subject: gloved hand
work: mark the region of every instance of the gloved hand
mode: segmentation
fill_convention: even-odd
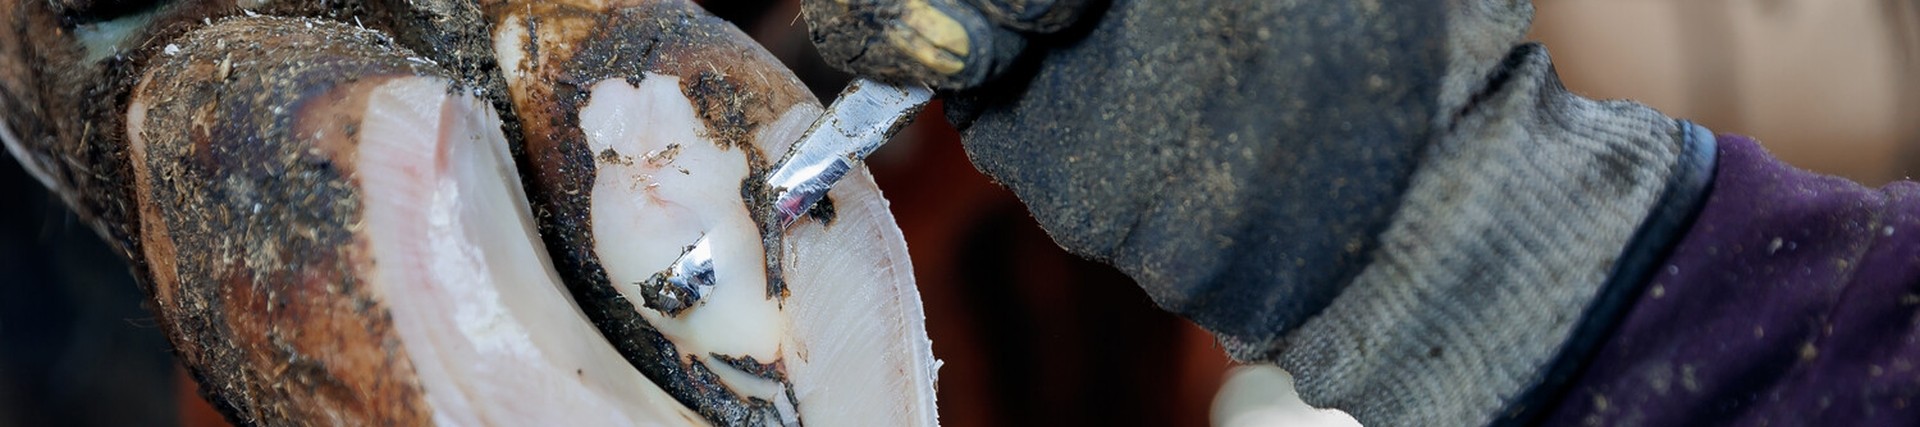
[[[951,107],[975,165],[1016,192],[1056,241],[1075,253],[1115,265],[1136,279],[1161,305],[1224,335],[1254,337],[1293,327],[1323,306],[1358,272],[1397,203],[1438,110],[1438,80],[1445,74],[1443,9],[1428,1],[1367,10],[1360,2],[1209,2],[1101,1],[1019,2],[940,0],[806,1],[813,38],[828,61],[860,74],[963,90]]]
[[[1440,81],[1447,74],[1445,9],[1433,1],[1370,7],[1360,2],[1112,2],[1021,2],[938,0],[807,1],[805,9],[814,39],[828,60],[856,73],[964,90],[951,107],[975,165],[1016,192],[1056,241],[1075,253],[1115,265],[1128,273],[1163,306],[1223,335],[1261,341],[1296,325],[1325,305],[1364,267],[1401,195],[1440,110]]]
[[[1666,247],[1671,229],[1700,197],[1712,149],[1703,131],[1636,104],[1582,100],[1561,88],[1544,49],[1523,43],[1533,8],[1524,0],[1406,1],[1139,1],[1028,3],[1012,15],[998,1],[918,0],[807,0],[806,17],[827,59],[855,73],[886,79],[919,81],[952,90],[947,109],[975,166],[1013,191],[1057,242],[1070,251],[1115,266],[1132,277],[1157,303],[1215,333],[1236,359],[1277,362],[1295,373],[1307,403],[1340,407],[1368,425],[1477,425],[1539,393],[1550,393],[1560,365],[1580,363],[1583,332],[1610,322],[1612,294],[1634,291],[1648,248]],[[1044,16],[1048,25],[1027,27],[1008,17]]]

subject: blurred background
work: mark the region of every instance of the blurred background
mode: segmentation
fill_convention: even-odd
[[[1158,310],[1126,277],[1108,268],[1062,253],[1034,223],[1016,199],[972,169],[937,107],[869,161],[911,248],[936,355],[945,361],[939,388],[942,423],[951,426],[1034,425],[1206,425],[1209,405],[1231,364],[1203,331]],[[1676,117],[1693,119],[1717,131],[1754,135],[1775,154],[1798,166],[1874,184],[1907,177],[1920,163],[1920,0],[1538,0],[1534,37],[1548,46],[1568,87],[1589,97],[1637,99]],[[123,263],[9,159],[0,165],[0,285],[0,426],[224,426],[174,363]],[[825,102],[848,78],[820,61],[809,43],[794,0],[708,0],[701,3],[751,34],[795,70]]]
[[[1537,10],[1533,36],[1547,45],[1567,86],[1591,98],[1626,98],[1644,102],[1674,117],[1692,119],[1718,132],[1751,135],[1779,157],[1799,167],[1847,177],[1872,185],[1906,177],[1920,167],[1920,0],[1543,0],[1535,2]]]

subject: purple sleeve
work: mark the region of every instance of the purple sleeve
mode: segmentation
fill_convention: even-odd
[[[1920,326],[1920,184],[1903,181],[1875,190],[1844,179],[1810,173],[1781,163],[1747,137],[1721,136],[1713,186],[1693,225],[1646,284],[1611,336],[1605,340],[1546,420],[1548,425],[1920,425]]]

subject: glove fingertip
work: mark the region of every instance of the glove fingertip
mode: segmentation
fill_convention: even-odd
[[[853,2],[811,1],[804,5],[813,41],[829,64],[850,72],[883,80],[924,83],[936,88],[953,90],[970,88],[984,83],[999,75],[1026,46],[1023,35],[996,24],[973,6],[954,0],[909,0],[894,2]]]

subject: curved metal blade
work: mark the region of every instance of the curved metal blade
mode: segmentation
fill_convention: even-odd
[[[932,91],[924,85],[897,86],[861,78],[851,83],[765,178],[765,186],[773,191],[773,227],[783,230],[812,208],[841,178],[906,125],[932,99]],[[707,237],[703,236],[691,246],[671,265],[639,284],[647,306],[674,317],[697,304],[715,287],[714,262]]]

